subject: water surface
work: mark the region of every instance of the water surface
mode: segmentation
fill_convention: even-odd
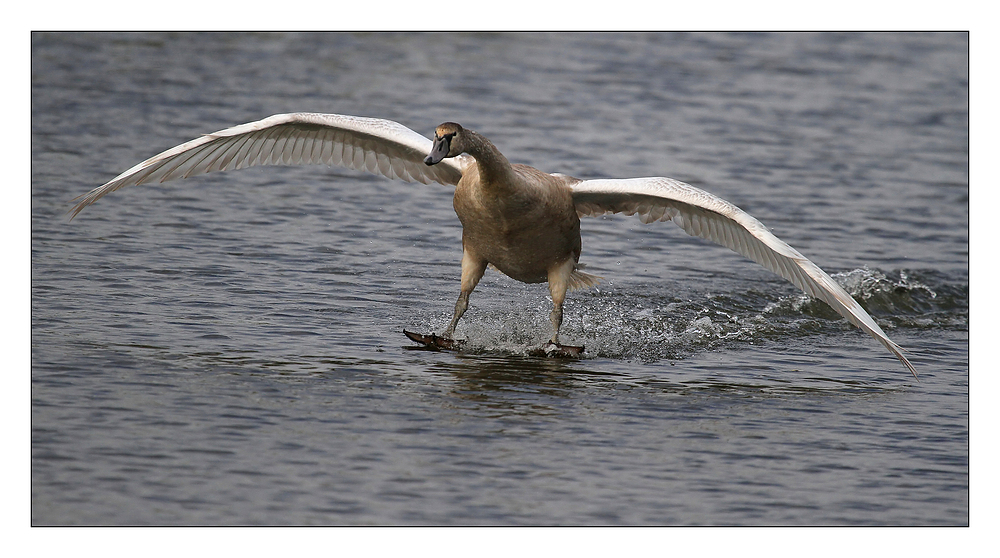
[[[963,34],[114,34],[32,34],[32,524],[40,525],[445,524],[654,525],[968,525],[968,40]],[[392,118],[426,135],[441,121],[455,120],[488,136],[513,161],[581,178],[671,175],[738,204],[839,280],[908,353],[921,376],[918,384],[882,346],[776,276],[727,250],[687,236],[674,225],[618,216],[583,221],[584,263],[606,281],[597,288],[569,295],[563,340],[587,345],[586,359],[571,361],[531,358],[525,353],[548,336],[548,290],[487,272],[457,333],[474,346],[466,355],[414,350],[400,329],[443,330],[458,291],[461,233],[448,186],[405,183],[338,168],[261,168],[120,190],[68,221],[69,201],[149,156],[206,132],[293,110]]]

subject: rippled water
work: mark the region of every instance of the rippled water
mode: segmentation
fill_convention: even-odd
[[[458,34],[115,34],[32,34],[32,523],[37,524],[490,524],[961,525],[969,523],[968,40],[963,34]],[[69,201],[155,153],[202,134],[280,112],[332,112],[394,119],[424,134],[448,119],[488,135],[512,161],[584,178],[666,175],[703,187],[739,205],[837,278],[908,353],[922,377],[918,384],[883,347],[763,268],[661,222],[649,225],[621,216],[583,221],[583,260],[605,283],[568,297],[564,339],[587,346],[586,359],[566,361],[526,356],[547,334],[548,292],[488,271],[458,332],[473,348],[463,355],[413,349],[400,329],[442,330],[457,296],[461,233],[447,186],[404,183],[328,167],[254,169],[116,191],[68,222]]]

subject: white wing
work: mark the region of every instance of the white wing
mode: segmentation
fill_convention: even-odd
[[[398,123],[389,120],[330,114],[294,113],[277,115],[203,136],[161,153],[131,168],[105,184],[74,200],[78,202],[71,211],[73,218],[84,208],[107,194],[125,186],[183,178],[202,173],[266,165],[329,164],[373,172],[387,177],[426,183],[433,181],[448,185],[457,184],[464,168],[472,159],[466,154],[429,167],[422,162],[432,147],[431,140]]]
[[[916,376],[916,371],[897,344],[891,341],[864,309],[832,278],[812,262],[774,235],[759,221],[734,205],[709,193],[682,182],[668,178],[654,177],[630,179],[587,180],[572,185],[574,202],[579,216],[598,216],[608,213],[638,214],[643,223],[672,220],[689,234],[713,241],[749,258],[790,281],[808,294],[825,302],[840,314],[883,344]]]

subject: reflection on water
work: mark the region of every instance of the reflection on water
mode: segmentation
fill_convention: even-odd
[[[596,380],[614,381],[615,374],[591,372],[559,359],[550,358],[500,355],[494,356],[462,356],[447,362],[439,362],[430,367],[428,371],[448,373],[458,381],[455,390],[456,395],[476,400],[491,396],[528,397],[571,397],[570,391],[592,384]]]

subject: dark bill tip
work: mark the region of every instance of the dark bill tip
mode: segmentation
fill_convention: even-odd
[[[447,156],[450,150],[450,145],[451,135],[448,136],[435,138],[429,155],[424,159],[424,163],[429,166],[439,163],[442,160]]]

